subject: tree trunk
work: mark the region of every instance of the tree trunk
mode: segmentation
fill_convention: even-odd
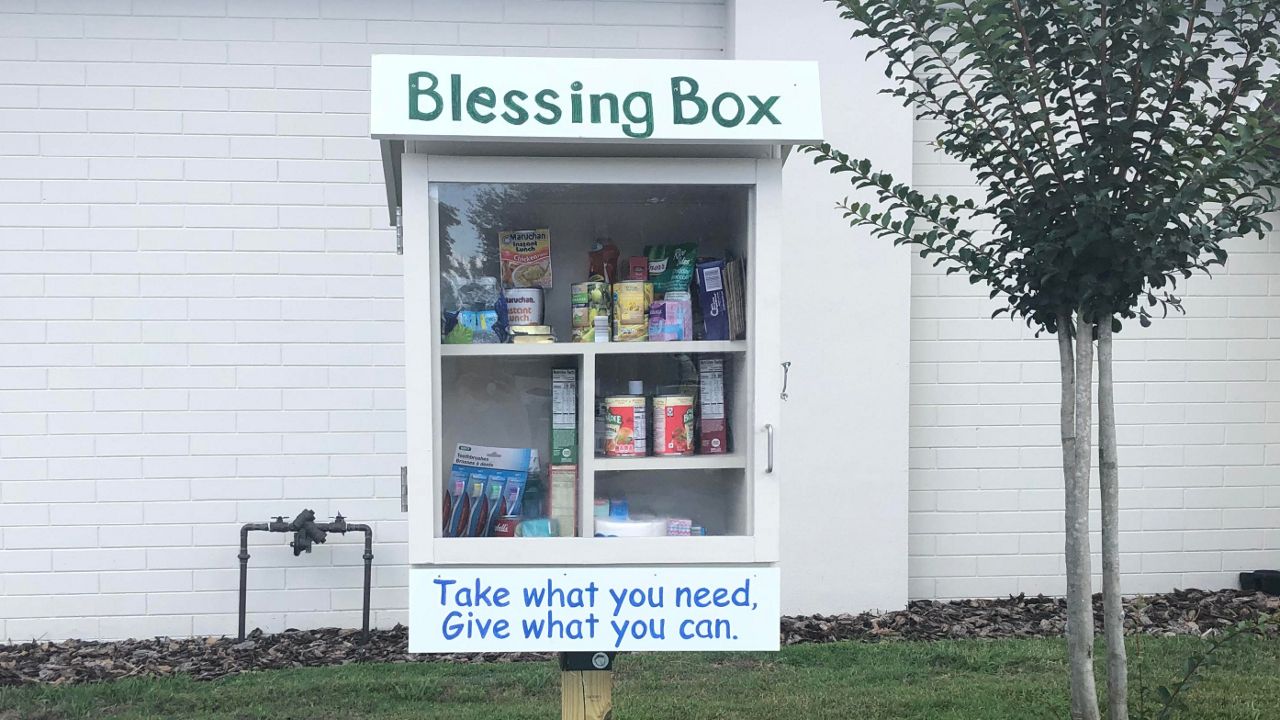
[[[1123,614],[1119,560],[1119,480],[1114,405],[1112,362],[1112,330],[1109,318],[1104,318],[1098,326],[1098,378],[1099,457],[1102,522],[1103,604],[1106,655],[1109,720],[1127,720],[1127,664],[1124,640]]]
[[[1070,314],[1061,314],[1058,319],[1060,365],[1062,382],[1061,425],[1065,489],[1065,548],[1067,591],[1067,639],[1070,673],[1071,716],[1073,720],[1100,720],[1093,669],[1094,623],[1093,619],[1088,511],[1089,501],[1092,350],[1092,325],[1080,317],[1073,354],[1071,334],[1072,323]]]

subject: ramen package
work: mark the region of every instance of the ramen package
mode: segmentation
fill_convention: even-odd
[[[697,243],[646,246],[644,251],[648,261],[648,279],[653,284],[654,294],[661,295],[673,291],[688,291],[694,275],[697,258]]]
[[[530,230],[502,231],[498,233],[498,239],[503,288],[541,288],[548,289],[552,287],[551,245],[549,228]]]

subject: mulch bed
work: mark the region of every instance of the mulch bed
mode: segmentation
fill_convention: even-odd
[[[441,662],[474,663],[549,660],[552,653],[501,653],[414,655],[406,653],[408,628],[400,627],[372,631],[368,642],[362,640],[360,631],[347,629],[289,630],[272,636],[255,630],[245,641],[222,637],[85,642],[77,640],[0,645],[0,685],[97,683],[121,678],[187,675],[199,680],[210,680],[247,671],[367,663]],[[995,600],[912,601],[907,608],[893,612],[782,617],[781,640],[784,645],[852,640],[862,641],[1019,638],[1060,636],[1065,626],[1065,601],[1057,598],[1018,596]],[[1156,635],[1209,635],[1242,621],[1280,612],[1280,598],[1254,592],[1182,590],[1127,602],[1126,625],[1129,632]],[[1100,610],[1100,598],[1095,596],[1095,610]]]

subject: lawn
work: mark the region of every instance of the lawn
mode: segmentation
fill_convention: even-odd
[[[621,657],[614,692],[616,717],[622,720],[709,718],[779,720],[825,718],[913,718],[933,720],[1019,720],[1066,717],[1066,664],[1061,640],[1004,640],[927,642],[851,643],[793,646],[779,653],[626,655]],[[0,689],[0,720],[62,720],[70,718],[244,720],[315,717],[336,720],[447,718],[453,720],[552,718],[559,714],[559,671],[549,663],[470,665],[451,664],[365,665],[258,672],[202,684],[185,678],[123,680],[112,683],[66,687],[35,686]],[[1208,720],[1280,718],[1280,641],[1248,638],[1220,651],[1219,662],[1208,670],[1188,697],[1190,708],[1182,717]],[[1150,686],[1169,682],[1203,642],[1186,638],[1143,639],[1143,673]],[[1136,705],[1139,660],[1134,657],[1132,681]]]

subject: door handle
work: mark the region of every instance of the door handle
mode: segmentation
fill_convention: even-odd
[[[774,426],[771,424],[766,424],[765,429],[767,433],[767,464],[765,470],[766,474],[772,474],[774,470]]]

